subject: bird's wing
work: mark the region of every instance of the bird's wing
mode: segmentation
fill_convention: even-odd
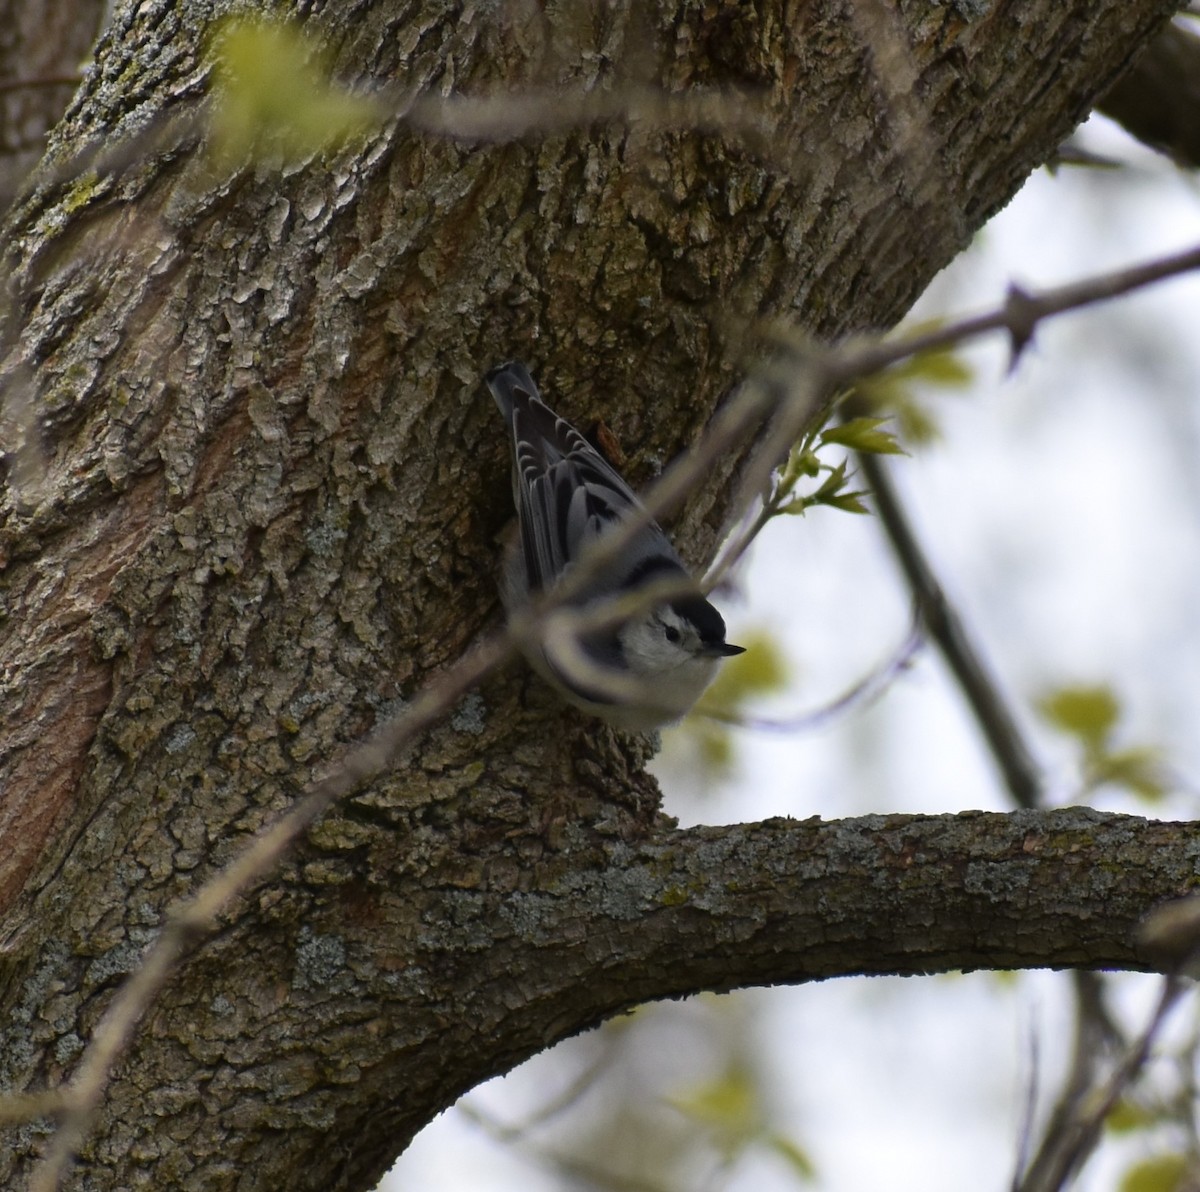
[[[524,560],[531,592],[549,588],[594,540],[641,505],[625,481],[570,423],[559,417],[544,403],[525,366],[512,361],[489,372],[486,382],[510,425],[515,453],[514,495],[519,517]]]
[[[513,423],[515,440],[517,500],[531,588],[538,591],[551,585],[596,539],[641,505],[626,483],[568,422],[556,416],[536,396],[514,407]]]

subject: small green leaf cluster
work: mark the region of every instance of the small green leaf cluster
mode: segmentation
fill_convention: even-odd
[[[1154,802],[1164,797],[1166,783],[1159,751],[1152,746],[1114,747],[1113,739],[1121,714],[1120,702],[1111,688],[1105,685],[1068,685],[1050,691],[1037,701],[1038,712],[1049,725],[1073,738],[1080,746],[1085,790],[1089,791],[1104,785],[1123,787],[1143,800]]]
[[[209,52],[214,68],[212,133],[215,156],[227,165],[251,157],[283,163],[302,161],[314,155],[337,148],[366,134],[380,120],[377,106],[368,98],[354,95],[331,80],[331,70],[319,41],[286,22],[235,17],[217,24]]]
[[[799,1181],[810,1182],[816,1175],[809,1157],[797,1143],[770,1125],[759,1085],[751,1073],[733,1064],[715,1079],[677,1096],[668,1099],[668,1103],[701,1128],[727,1168],[752,1148],[763,1148],[781,1158]]]
[[[831,445],[870,454],[904,454],[903,450],[891,432],[883,428],[886,418],[857,417],[834,426],[805,435],[791,450],[784,465],[774,477],[772,490],[767,499],[765,509],[769,516],[802,514],[815,506],[826,506],[854,513],[869,513],[863,501],[866,491],[851,489],[848,462],[844,459],[835,464],[823,462],[820,453]],[[798,491],[803,483],[819,481],[816,487],[806,492]]]
[[[1155,1105],[1145,1104],[1126,1098],[1116,1104],[1105,1120],[1105,1129],[1110,1135],[1141,1136],[1154,1148],[1153,1152],[1135,1160],[1123,1173],[1118,1186],[1120,1192],[1181,1192],[1187,1186],[1186,1179],[1194,1165],[1187,1155],[1173,1149],[1161,1149],[1163,1128],[1178,1123],[1178,1115],[1169,1104]]]
[[[936,418],[921,395],[923,391],[932,388],[950,391],[964,391],[973,380],[972,370],[959,353],[952,348],[946,347],[919,352],[878,373],[857,381],[854,392],[856,401],[872,411],[894,417],[897,431],[904,441],[917,446],[938,440],[940,432]],[[934,329],[932,324],[907,329],[910,334]]]

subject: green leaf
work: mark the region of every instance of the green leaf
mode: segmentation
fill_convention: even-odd
[[[911,444],[925,444],[939,437],[938,422],[919,395],[925,389],[965,390],[973,379],[973,371],[956,349],[945,347],[920,352],[873,376],[861,379],[855,386],[855,393],[874,410],[893,416],[902,441]],[[898,338],[913,337],[935,329],[940,323],[927,323],[905,327]]]
[[[840,509],[847,512],[861,514],[870,514],[870,509],[859,499],[868,495],[864,490],[857,492],[843,493],[826,499],[823,504]]]
[[[819,487],[807,498],[812,503],[818,502],[836,494],[838,490],[842,488],[846,482],[847,461],[843,461],[836,466],[830,469],[829,474]]]
[[[728,775],[732,769],[734,758],[734,744],[731,733],[725,725],[706,722],[697,734],[697,744],[704,770],[712,777],[722,777]]]
[[[744,1149],[760,1130],[760,1107],[758,1103],[758,1091],[744,1071],[735,1068],[681,1096],[666,1097],[667,1104],[705,1128],[709,1133],[720,1137],[720,1148],[725,1154]]]
[[[754,1073],[735,1062],[718,1078],[700,1086],[684,1095],[666,1098],[668,1103],[702,1127],[726,1163],[731,1162],[752,1146],[762,1146],[782,1158],[799,1178],[811,1182],[816,1172],[810,1158],[795,1142],[769,1126],[760,1088]]]
[[[666,1098],[668,1104],[704,1127],[713,1144],[726,1161],[730,1161],[763,1136],[764,1130],[763,1114],[759,1091],[747,1072],[735,1065],[716,1079],[700,1086],[686,1095]]]
[[[1118,752],[1106,753],[1095,759],[1092,765],[1092,781],[1097,784],[1110,783],[1124,787],[1147,802],[1159,802],[1165,797],[1167,784],[1164,775],[1159,752],[1151,747],[1133,747]]]
[[[771,1132],[762,1141],[772,1150],[784,1160],[798,1178],[808,1182],[817,1179],[817,1170],[808,1153],[783,1135]]]
[[[940,425],[934,416],[917,400],[910,396],[904,396],[890,407],[894,419],[901,438],[909,444],[925,445],[938,440],[941,436]]]
[[[837,508],[848,512],[868,514],[870,510],[862,503],[860,498],[870,495],[864,490],[849,492],[842,491],[847,482],[847,462],[843,461],[836,466],[829,469],[829,475],[813,493],[800,495],[778,506],[773,515],[803,515],[809,508],[820,505]]]
[[[903,402],[911,398],[911,394],[901,379],[890,370],[883,373],[861,378],[856,382],[853,391],[855,399],[870,408],[890,415]]]
[[[1146,802],[1156,802],[1165,797],[1169,781],[1159,750],[1151,746],[1132,746],[1115,751],[1109,742],[1122,713],[1119,700],[1110,687],[1103,685],[1064,686],[1047,694],[1037,701],[1038,711],[1052,726],[1076,738],[1082,747],[1084,778],[1089,788],[1105,785],[1121,786]]]
[[[1157,1156],[1137,1162],[1125,1172],[1119,1185],[1120,1192],[1176,1192],[1183,1187],[1189,1166],[1185,1156],[1178,1154]]]
[[[902,371],[906,379],[946,388],[963,389],[973,381],[973,370],[955,349],[948,347],[928,350],[910,357]]]
[[[1104,1125],[1105,1129],[1115,1134],[1127,1134],[1156,1125],[1161,1119],[1152,1113],[1144,1106],[1123,1097],[1117,1103],[1105,1118]]]
[[[790,1139],[783,1135],[772,1131],[767,1134],[763,1141],[773,1152],[785,1160],[797,1177],[807,1182],[813,1181],[816,1177],[816,1168],[806,1152]]]
[[[776,638],[761,629],[739,635],[746,652],[725,662],[704,697],[704,704],[726,711],[734,711],[749,698],[781,690],[787,683],[788,669],[785,657]]]
[[[381,118],[375,103],[333,84],[321,45],[294,25],[280,21],[232,17],[218,24],[210,49],[214,65],[214,93],[213,138],[218,158],[228,164],[252,155],[276,157],[293,162],[337,147],[368,132]]]
[[[859,417],[821,432],[819,445],[838,444],[856,451],[877,454],[906,454],[891,432],[878,429],[887,419],[881,418]]]
[[[815,452],[801,444],[792,448],[781,476],[781,484],[787,492],[799,479],[806,476],[813,477],[819,474],[821,464]]]
[[[758,1121],[758,1092],[744,1071],[734,1067],[716,1079],[702,1085],[685,1095],[668,1097],[667,1102],[681,1112],[707,1125],[717,1125],[733,1133],[744,1134],[748,1124]]]
[[[1065,686],[1050,692],[1037,701],[1037,707],[1043,718],[1056,728],[1079,739],[1088,750],[1100,752],[1120,716],[1120,704],[1110,687],[1104,685],[1086,686]]]

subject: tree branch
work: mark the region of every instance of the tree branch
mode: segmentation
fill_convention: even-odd
[[[1193,168],[1200,167],[1200,38],[1176,21],[1166,26],[1148,45],[1129,70],[1099,101],[1097,110],[1113,119],[1135,137],[1151,147],[1170,156],[1178,164]]]
[[[1028,1169],[1014,1185],[1014,1192],[1056,1192],[1065,1187],[1094,1149],[1106,1119],[1122,1095],[1141,1073],[1150,1056],[1151,1048],[1167,1015],[1188,987],[1179,978],[1167,977],[1163,983],[1158,1003],[1145,1026],[1104,1082],[1095,1088],[1089,1083],[1073,1088],[1057,1107],[1054,1119],[1047,1130],[1045,1143]],[[1075,1070],[1086,1068],[1086,1063],[1076,1063]]]

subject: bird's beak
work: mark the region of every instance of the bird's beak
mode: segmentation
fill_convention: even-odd
[[[738,646],[730,643],[722,643],[722,644],[710,647],[707,652],[716,657],[730,657],[738,655],[745,652],[745,647]]]

